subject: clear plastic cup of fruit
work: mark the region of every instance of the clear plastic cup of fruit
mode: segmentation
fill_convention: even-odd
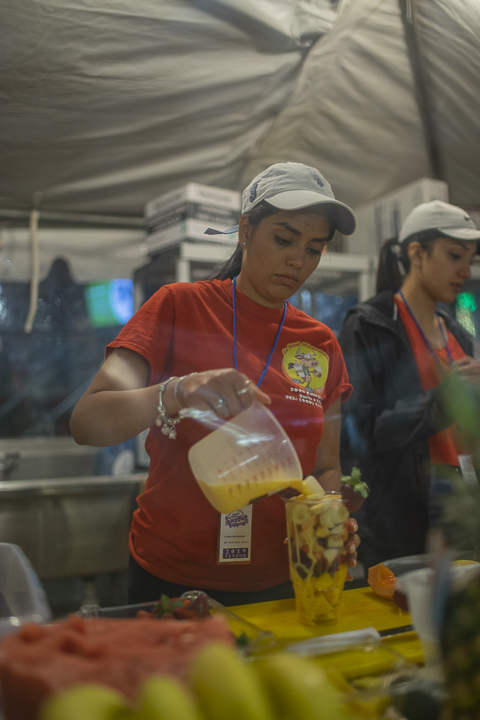
[[[323,622],[337,619],[338,605],[342,595],[347,573],[347,544],[348,534],[347,523],[349,513],[340,493],[328,493],[324,495],[300,495],[286,500],[286,506],[290,575],[293,583],[298,616],[301,623],[310,626]]]

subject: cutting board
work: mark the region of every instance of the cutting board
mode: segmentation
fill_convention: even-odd
[[[412,623],[410,614],[398,608],[393,601],[377,596],[369,587],[345,590],[339,605],[339,616],[337,621],[330,621],[311,627],[302,625],[298,622],[294,599],[282,600],[238,606],[230,608],[235,613],[265,630],[272,632],[279,641],[292,642],[318,636],[370,627],[383,630]],[[423,663],[423,655],[420,641],[414,631],[406,634],[382,640],[388,647],[400,653],[410,661],[418,664]]]

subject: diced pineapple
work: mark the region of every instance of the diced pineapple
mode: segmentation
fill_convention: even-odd
[[[324,551],[324,555],[327,560],[329,564],[332,564],[338,554],[338,550],[335,548],[329,548]]]
[[[338,548],[343,547],[343,539],[341,535],[336,534],[332,534],[327,538],[327,542],[328,548]]]
[[[324,591],[324,595],[326,599],[332,606],[336,606],[339,602],[343,591],[343,586],[339,588],[334,588],[328,589]]]
[[[313,528],[309,528],[306,532],[300,532],[298,535],[298,544],[301,546],[311,546],[315,543],[316,537],[315,533]]]
[[[320,575],[311,579],[311,583],[312,583],[315,590],[324,590],[329,588],[334,585],[334,581],[329,572],[325,572]]]
[[[344,585],[347,575],[348,569],[346,564],[339,564],[338,568],[333,577],[332,585],[338,587]]]
[[[325,493],[325,491],[318,481],[314,476],[310,475],[311,476],[306,477],[304,481],[304,486],[307,491],[305,494],[318,496],[322,497]]]
[[[315,529],[315,533],[317,537],[323,538],[327,537],[330,533],[330,532],[329,528],[323,525],[318,525]]]
[[[324,591],[317,596],[315,596],[315,614],[321,615],[330,611],[331,611],[332,607],[328,601],[326,597]]]
[[[334,519],[332,517],[332,507],[326,507],[320,515],[320,519],[319,521],[321,525],[325,526],[330,529],[336,524]]]
[[[343,524],[348,517],[348,512],[346,508],[342,503],[338,502],[330,507],[331,517],[335,524]]]

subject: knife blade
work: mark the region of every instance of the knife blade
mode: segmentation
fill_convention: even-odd
[[[413,624],[406,625],[390,628],[378,631],[381,638],[383,639],[392,637],[398,635],[412,632],[416,632]]]
[[[288,644],[285,648],[287,651],[301,654],[305,656],[325,654],[345,649],[351,646],[366,643],[380,643],[382,639],[414,631],[413,625],[406,625],[393,628],[389,628],[379,631],[372,627],[368,627],[354,631],[350,631],[315,637],[292,644]]]

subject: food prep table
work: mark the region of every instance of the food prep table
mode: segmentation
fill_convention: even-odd
[[[369,586],[344,591],[339,607],[339,616],[337,621],[331,621],[312,627],[302,625],[298,622],[294,599],[267,602],[231,607],[231,611],[262,629],[271,632],[282,643],[291,643],[319,636],[361,629],[367,627],[373,627],[379,631],[411,624],[411,615],[397,607],[392,600],[385,599],[375,594]],[[412,663],[422,664],[424,659],[420,640],[414,631],[393,635],[381,641],[391,649],[399,653]]]

